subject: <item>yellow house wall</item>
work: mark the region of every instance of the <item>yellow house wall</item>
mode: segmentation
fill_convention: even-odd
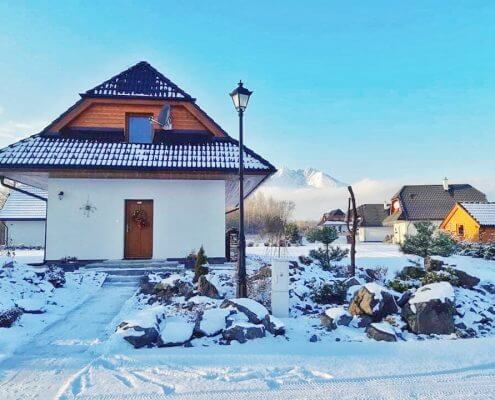
[[[460,239],[471,241],[479,241],[479,227],[477,223],[465,210],[458,206],[457,205],[454,213],[444,226],[443,229],[456,237]],[[459,224],[464,226],[464,237],[459,237],[457,233]]]

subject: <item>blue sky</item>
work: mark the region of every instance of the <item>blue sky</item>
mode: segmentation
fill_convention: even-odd
[[[439,182],[445,174],[453,181],[491,180],[494,176],[495,122],[495,2],[478,0],[464,1],[255,1],[243,2],[221,1],[121,1],[4,1],[0,2],[0,146],[37,131],[76,101],[77,95],[140,60],[146,60],[198,99],[198,103],[232,135],[237,136],[237,120],[228,94],[240,77],[254,93],[246,117],[246,139],[248,145],[277,165],[320,168],[349,183],[365,178],[413,183]]]

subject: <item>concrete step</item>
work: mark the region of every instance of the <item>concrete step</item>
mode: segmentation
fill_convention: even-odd
[[[183,265],[178,263],[177,261],[157,260],[106,260],[106,261],[90,263],[81,268],[94,269],[120,269],[124,268],[129,269],[150,269],[173,268],[183,268]]]

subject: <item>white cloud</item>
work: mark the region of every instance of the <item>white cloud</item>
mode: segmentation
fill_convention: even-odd
[[[9,120],[10,121],[0,122],[0,144],[2,147],[15,141],[30,135],[38,132],[45,126],[45,122],[41,121],[21,122]]]
[[[290,200],[294,202],[296,206],[294,216],[295,219],[301,219],[316,220],[320,218],[323,213],[335,208],[340,208],[347,212],[347,203],[349,195],[346,187],[321,189],[315,188],[292,189],[272,187],[264,188],[259,189],[264,193],[280,200]],[[392,197],[401,186],[400,182],[380,180],[380,181],[366,178],[352,184],[358,205],[365,203],[382,203]]]

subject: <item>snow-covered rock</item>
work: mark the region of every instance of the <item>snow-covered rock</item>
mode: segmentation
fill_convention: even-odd
[[[272,315],[266,315],[263,321],[262,320],[264,327],[265,325],[266,330],[276,336],[285,334],[285,324],[278,318]]]
[[[148,347],[152,347],[157,344],[159,336],[158,328],[160,323],[164,317],[164,306],[154,306],[136,312],[117,326],[116,332],[122,336],[124,340],[125,340],[136,348]]]
[[[367,327],[366,332],[369,337],[378,341],[382,341],[393,342],[397,341],[397,337],[394,329],[389,323],[385,322],[376,322],[372,323]]]
[[[265,329],[264,325],[260,324],[255,324],[248,322],[237,322],[226,329],[221,333],[224,339],[229,342],[235,340],[240,343],[244,343],[250,340],[263,337],[265,336]]]
[[[455,300],[453,287],[447,282],[439,282],[423,286],[416,291],[402,309],[402,317],[412,332],[419,334],[449,334],[455,332],[454,317],[455,311],[454,300]]]
[[[262,322],[269,313],[265,306],[251,299],[245,298],[240,298],[238,299],[227,299],[221,304],[221,308],[231,307],[245,314],[248,318],[251,323],[256,324],[261,324]]]
[[[325,313],[321,315],[320,319],[323,326],[324,326],[329,330],[333,330],[337,328],[337,326],[348,326],[353,318],[343,307],[333,307],[326,310]]]
[[[194,324],[179,317],[170,317],[163,321],[160,325],[160,340],[159,347],[166,347],[177,346],[182,345],[189,341],[192,337],[194,328]]]
[[[194,329],[195,333],[199,336],[214,336],[221,333],[226,326],[226,318],[231,314],[230,310],[223,308],[215,308],[211,309],[208,309],[198,315],[198,318]]]
[[[394,297],[390,291],[374,282],[370,282],[359,289],[355,294],[349,306],[349,312],[353,315],[367,315],[371,317],[376,321],[379,321],[386,316],[397,312],[398,308]]]
[[[201,295],[217,299],[221,297],[218,290],[214,284],[209,281],[209,280],[205,275],[201,275],[199,278],[197,285],[197,292]]]
[[[192,283],[183,275],[177,274],[173,274],[165,279],[163,279],[154,286],[154,294],[160,298],[167,300],[175,296],[183,296],[187,298],[191,297],[194,289]]]
[[[33,297],[27,298],[20,299],[16,301],[16,306],[20,308],[24,313],[37,314],[41,314],[46,312],[46,300],[42,297]]]

